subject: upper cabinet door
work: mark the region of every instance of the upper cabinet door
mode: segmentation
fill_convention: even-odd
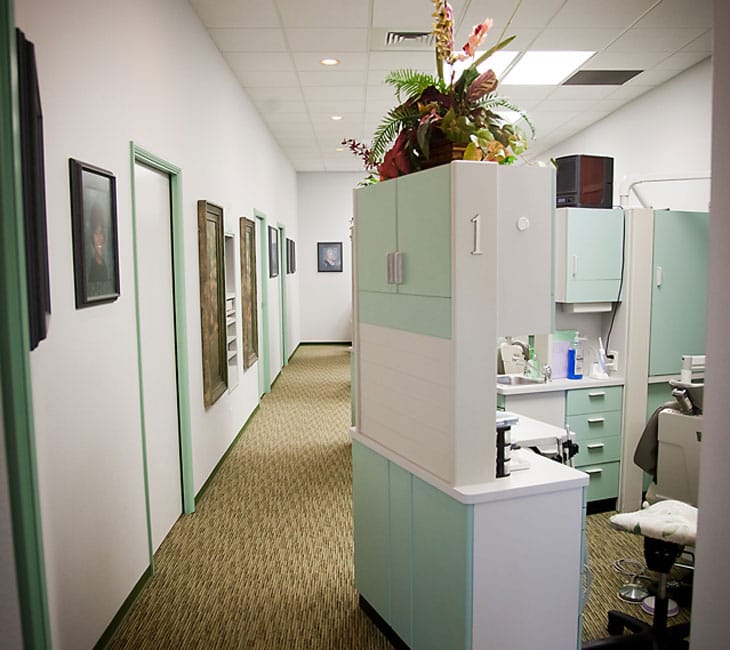
[[[358,286],[361,291],[396,293],[397,285],[388,283],[388,272],[387,255],[397,250],[396,222],[396,181],[378,183],[355,191],[356,216],[355,222],[356,258]]]
[[[401,254],[403,267],[402,282],[399,286],[399,293],[423,296],[450,298],[451,294],[451,210],[450,165],[444,165],[433,169],[400,177],[397,182],[398,250]]]
[[[654,276],[652,280],[651,329],[650,340],[649,375],[677,374],[681,366],[681,356],[686,354],[697,355],[705,354],[705,334],[707,299],[708,251],[709,239],[709,214],[703,212],[656,211],[654,219]]]
[[[555,295],[558,302],[574,303],[587,302],[612,302],[620,299],[619,295],[623,250],[623,211],[619,209],[602,209],[568,208],[556,211],[556,278]]]

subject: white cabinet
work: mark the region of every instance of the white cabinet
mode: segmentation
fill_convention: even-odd
[[[226,233],[224,237],[225,283],[226,350],[228,369],[228,391],[235,389],[239,382],[239,366],[238,323],[238,304],[235,279],[236,278],[235,239],[234,235]]]

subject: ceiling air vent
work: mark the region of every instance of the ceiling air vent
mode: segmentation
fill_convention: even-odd
[[[433,44],[433,36],[432,32],[391,31],[387,31],[385,37],[385,45],[389,47],[400,46],[426,46],[431,47]]]
[[[580,70],[563,82],[563,85],[621,85],[644,71],[640,70]]]

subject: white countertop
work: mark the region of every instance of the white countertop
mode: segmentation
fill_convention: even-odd
[[[564,378],[556,379],[543,383],[534,383],[511,385],[497,383],[497,393],[505,396],[523,394],[538,393],[571,390],[575,389],[622,385],[624,384],[624,376],[614,375],[601,379],[595,379],[588,377],[578,380],[573,380]]]
[[[521,498],[553,492],[581,488],[587,486],[589,481],[588,475],[569,466],[525,450],[522,456],[529,459],[530,468],[513,472],[508,476],[484,483],[461,486],[452,486],[372,439],[361,434],[353,427],[350,431],[352,439],[361,443],[463,504],[476,504]],[[557,430],[559,428],[543,423],[538,424]],[[526,425],[528,420],[538,422],[524,417]]]

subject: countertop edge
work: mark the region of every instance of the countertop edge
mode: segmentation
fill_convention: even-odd
[[[613,376],[604,379],[584,378],[579,380],[575,380],[560,378],[545,383],[523,384],[513,386],[504,384],[497,384],[497,394],[506,396],[528,394],[562,391],[589,388],[594,388],[612,386],[622,386],[625,382],[624,376]]]
[[[352,426],[349,431],[351,439],[362,444],[393,462],[462,504],[470,505],[514,499],[553,492],[577,489],[587,486],[589,482],[588,475],[574,468],[536,454],[530,457],[530,468],[513,472],[510,476],[501,478],[485,483],[461,486],[454,486],[449,484],[369,437],[361,434]]]

